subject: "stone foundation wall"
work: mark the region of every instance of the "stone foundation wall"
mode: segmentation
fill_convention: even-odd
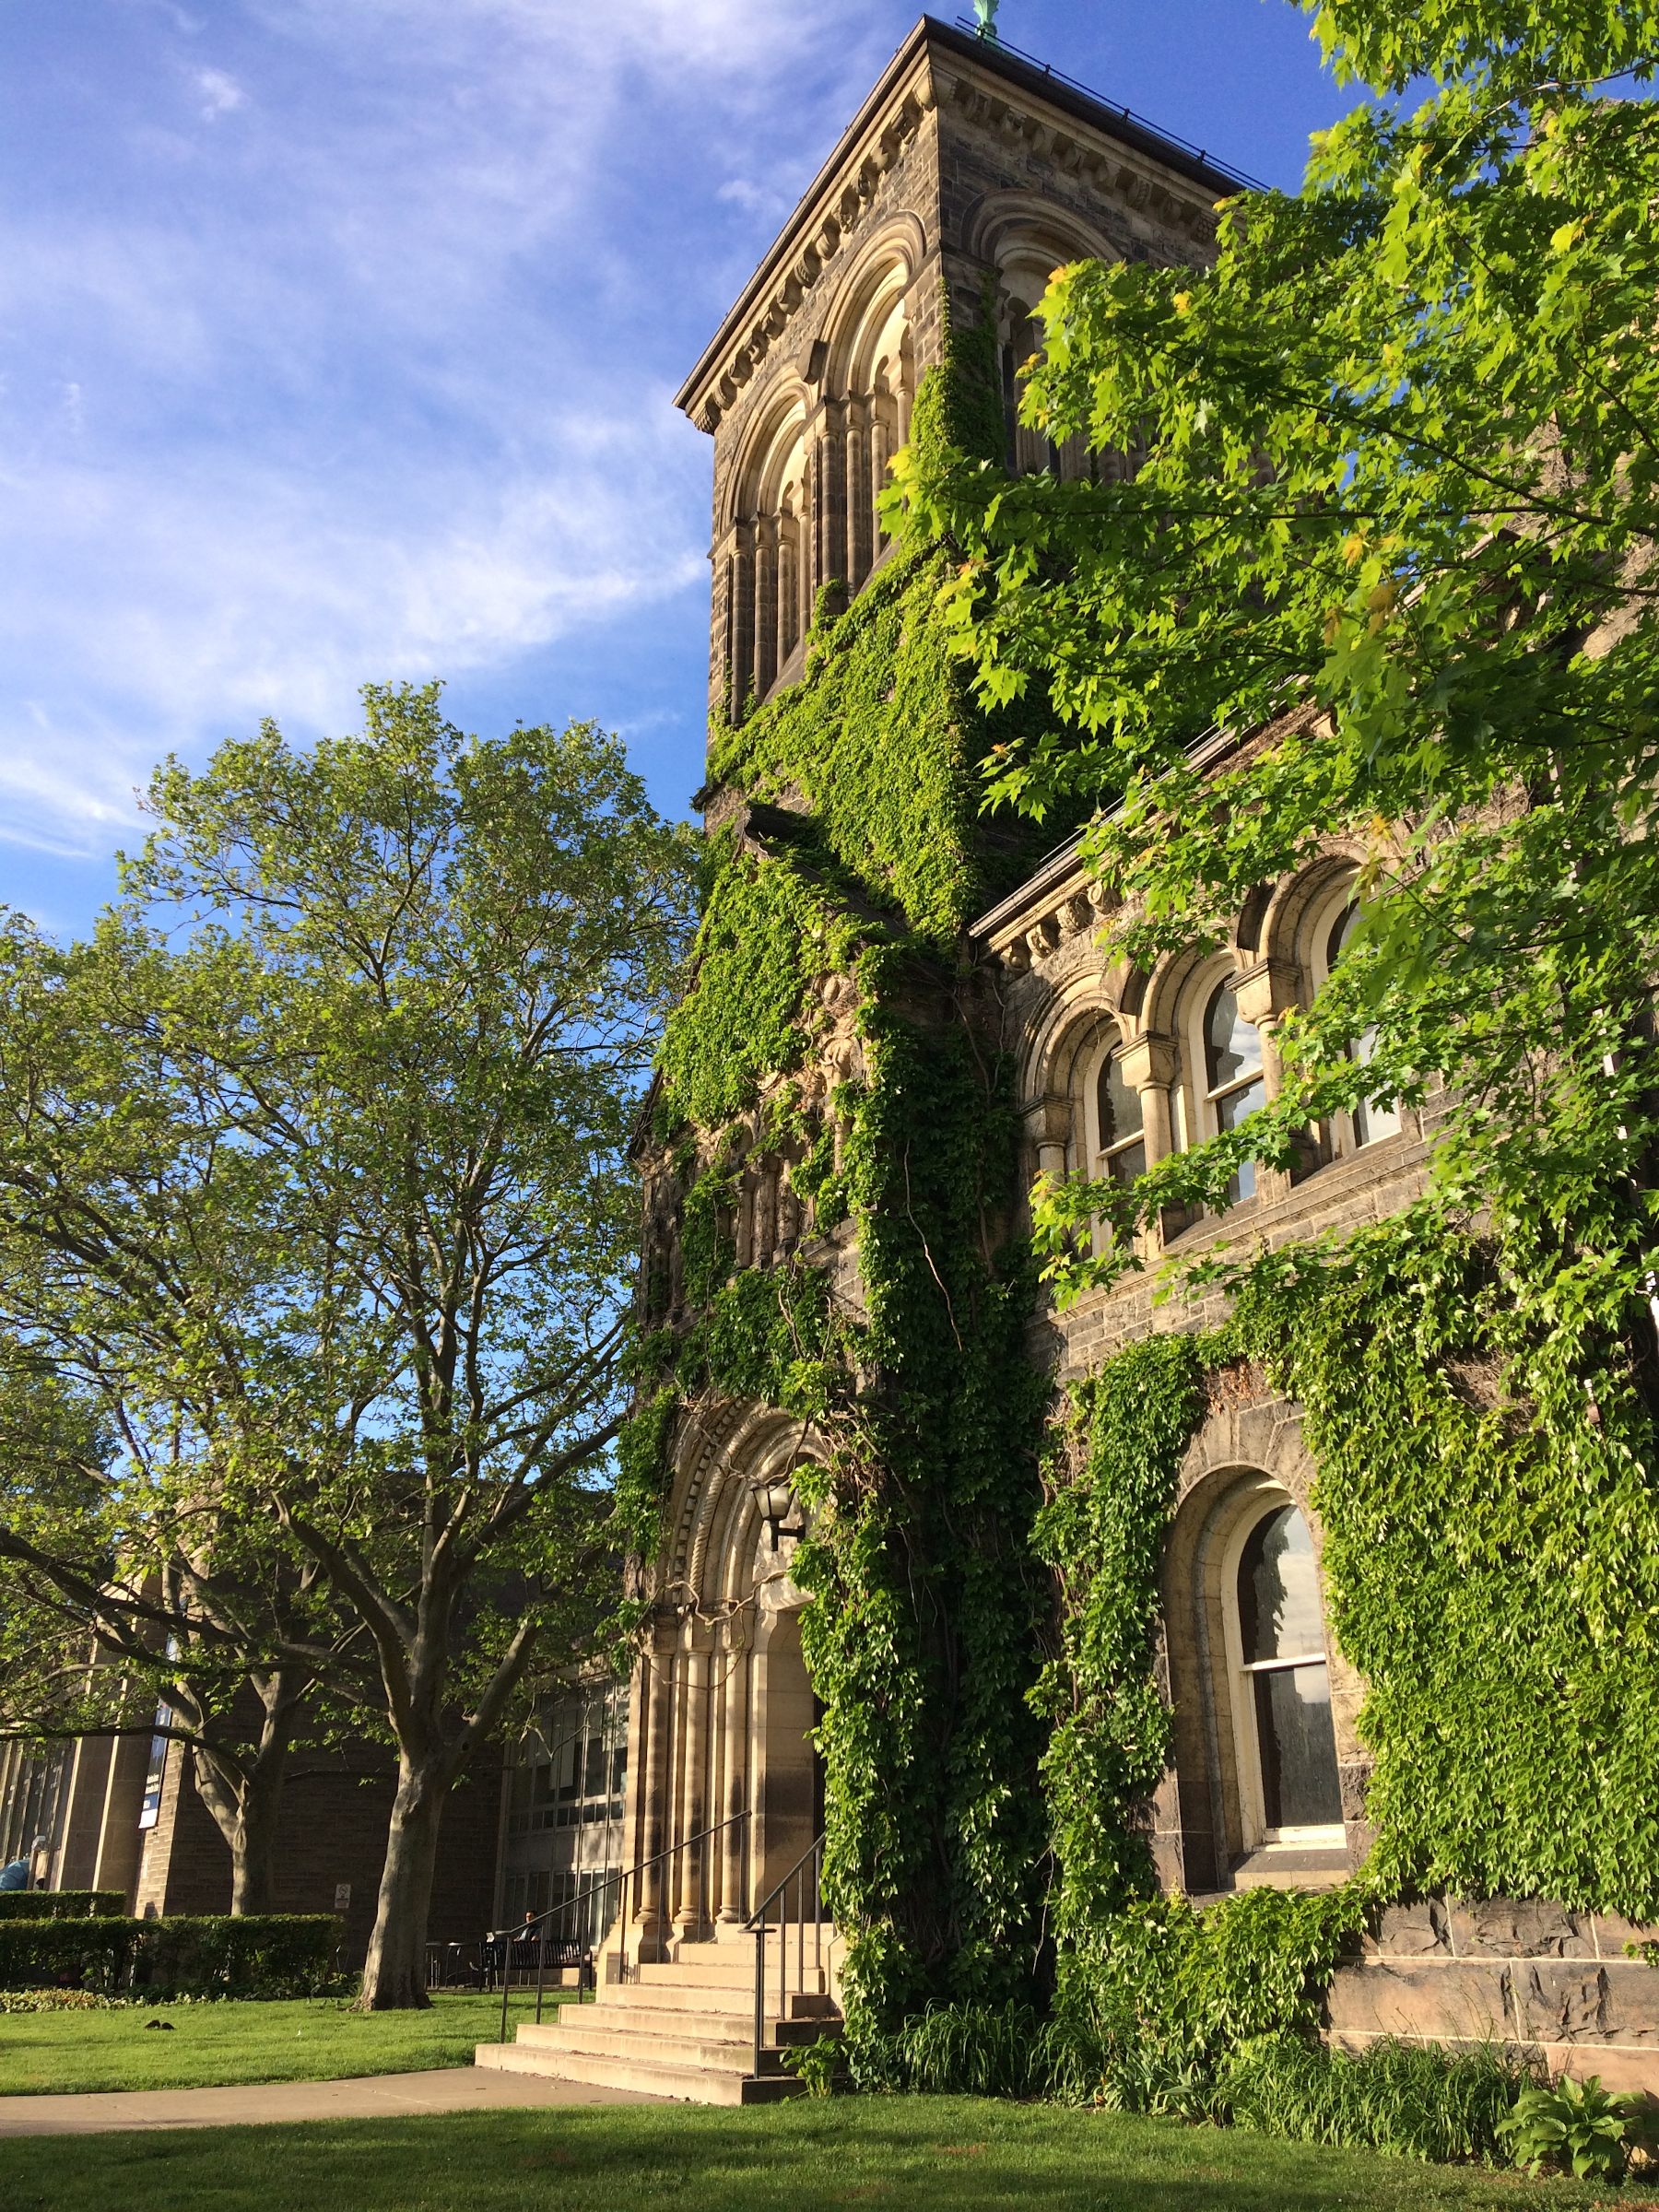
[[[1659,1941],[1659,1930],[1611,1916],[1571,1912],[1548,1903],[1497,1900],[1473,1904],[1434,1900],[1385,1912],[1377,1936],[1366,1937],[1360,1957],[1338,1969],[1326,2000],[1326,2033],[1336,2046],[1357,2052],[1384,2036],[1453,2045],[1495,2041],[1534,2055],[1554,2074],[1598,2075],[1609,2089],[1659,2091],[1659,1968],[1626,1954],[1625,1944]]]

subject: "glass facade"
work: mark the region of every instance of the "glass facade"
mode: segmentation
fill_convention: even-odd
[[[510,1778],[502,1898],[502,1925],[512,1927],[555,1906],[578,1906],[549,1925],[549,1934],[597,1943],[615,1916],[617,1877],[621,1871],[627,1760],[627,1685],[608,1682],[561,1693],[540,1706],[520,1743]]]

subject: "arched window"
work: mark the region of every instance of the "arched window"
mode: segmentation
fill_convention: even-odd
[[[1204,1024],[1207,1100],[1216,1135],[1232,1130],[1265,1102],[1261,1039],[1256,1027],[1241,1018],[1232,988],[1225,981],[1212,993]],[[1253,1163],[1241,1162],[1230,1183],[1230,1198],[1234,1201],[1254,1194],[1256,1184]]]
[[[1401,1123],[1396,1106],[1391,1101],[1372,1100],[1360,1100],[1353,1110],[1352,1122],[1357,1148],[1400,1132]],[[1351,905],[1339,914],[1332,927],[1326,948],[1326,971],[1334,970],[1351,938],[1359,919],[1359,908]],[[1359,1065],[1370,1064],[1375,1050],[1377,1031],[1374,1024],[1359,1038],[1350,1041],[1348,1054]]]
[[[1308,1831],[1339,1830],[1342,1811],[1318,1583],[1311,1535],[1306,1521],[1294,1505],[1282,1504],[1265,1514],[1249,1533],[1241,1556],[1237,1580],[1238,1627],[1245,1683],[1244,1712],[1252,1719],[1265,1841],[1326,1841]]]
[[[1096,1081],[1097,1149],[1097,1174],[1126,1184],[1146,1171],[1147,1159],[1141,1095],[1124,1079],[1121,1049],[1112,1049],[1101,1063]]]

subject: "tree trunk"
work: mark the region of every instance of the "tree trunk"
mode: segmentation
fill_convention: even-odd
[[[253,1684],[265,1711],[258,1742],[251,1758],[241,1754],[234,1764],[216,1757],[211,1743],[192,1746],[192,1768],[195,1789],[229,1848],[232,1865],[231,1915],[275,1912],[277,1828],[289,1749],[301,1714],[300,1696],[280,1676]],[[196,1725],[211,1726],[207,1714],[197,1712]]]
[[[274,1912],[276,1830],[287,1747],[276,1757],[261,1759],[253,1775],[244,1782],[230,1780],[201,1747],[192,1747],[193,1775],[196,1791],[230,1850],[232,1871],[230,1912],[235,1915]]]
[[[441,1750],[418,1759],[406,1752],[400,1758],[398,1784],[392,1814],[374,1923],[357,2010],[367,2011],[427,2007],[426,1944],[430,1898],[441,1818],[454,1775],[453,1757]]]

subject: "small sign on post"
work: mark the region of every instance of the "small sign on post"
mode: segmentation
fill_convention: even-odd
[[[337,1883],[335,1889],[334,1911],[337,1913],[343,1913],[349,1910],[351,1896],[351,1886],[347,1883]]]

